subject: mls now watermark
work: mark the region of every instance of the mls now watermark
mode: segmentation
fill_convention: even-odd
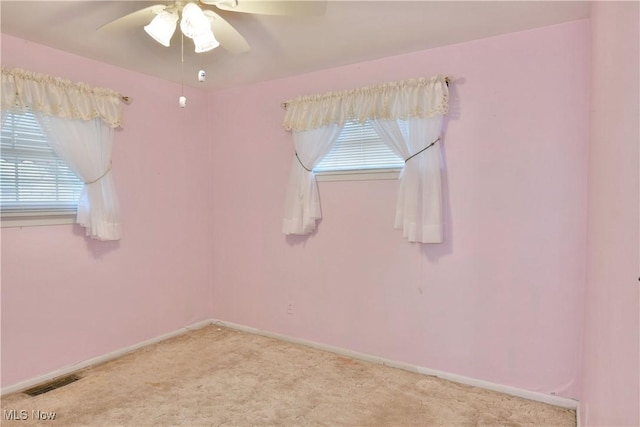
[[[55,420],[56,416],[56,412],[36,410],[15,410],[17,409],[8,410],[4,409],[2,414],[2,418],[8,421],[12,420],[21,421],[32,419],[33,420],[47,421],[48,420]]]

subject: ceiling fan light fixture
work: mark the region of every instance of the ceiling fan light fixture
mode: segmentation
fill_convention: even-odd
[[[159,43],[167,47],[170,47],[170,40],[174,33],[177,25],[178,15],[174,12],[168,12],[165,10],[156,16],[149,24],[144,27],[144,30],[155,40]]]

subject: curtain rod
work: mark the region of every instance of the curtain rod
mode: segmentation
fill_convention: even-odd
[[[445,76],[444,79],[447,86],[449,86],[449,83],[453,81],[449,76]],[[288,106],[288,102],[282,102],[281,105],[281,109],[282,107],[285,111],[286,110]]]

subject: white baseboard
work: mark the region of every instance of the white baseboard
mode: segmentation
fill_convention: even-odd
[[[212,324],[213,320],[205,320],[168,333],[160,336],[149,339],[133,345],[62,368],[46,374],[5,387],[0,390],[0,395],[18,392],[40,384],[45,383],[56,378],[71,374],[87,367],[103,363],[122,356],[136,350],[165,340]]]
[[[379,357],[285,335],[261,330],[242,325],[215,319],[204,320],[172,332],[87,360],[1,389],[0,395],[18,392],[62,376],[67,375],[90,366],[106,362],[136,350],[211,324],[217,324],[233,329],[303,345],[356,359],[380,364],[422,374],[436,377],[463,384],[477,387],[556,406],[576,410],[578,406],[578,401],[571,399],[489,382],[464,376],[431,369]]]
[[[337,347],[296,338],[276,333],[269,332],[246,326],[219,320],[213,320],[212,323],[235,329],[281,340],[297,344],[301,344],[321,350],[327,351],[356,359],[380,364],[426,375],[433,376],[458,383],[477,387],[548,404],[564,408],[576,410],[579,402],[573,399],[526,390],[446,372],[431,369],[353,351]]]
[[[586,411],[584,415],[584,420],[582,413],[584,407],[585,412],[587,407],[582,402],[578,402],[578,405],[576,409],[576,426],[579,427],[586,426],[588,421],[587,420]]]

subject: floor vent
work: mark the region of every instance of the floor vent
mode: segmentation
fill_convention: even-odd
[[[74,374],[69,376],[58,378],[52,381],[32,388],[24,391],[23,393],[31,396],[35,396],[46,393],[52,390],[63,387],[76,381],[82,378]]]

